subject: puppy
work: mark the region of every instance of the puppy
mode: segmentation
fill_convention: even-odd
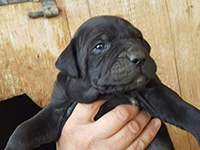
[[[187,131],[194,135],[200,145],[200,111],[184,101],[173,91],[161,83],[156,73],[156,65],[154,61],[150,56],[150,46],[144,38],[139,30],[134,27],[127,21],[121,18],[112,16],[100,16],[88,20],[78,29],[70,43],[57,60],[56,66],[60,71],[54,84],[54,87],[50,103],[34,117],[18,126],[10,138],[5,149],[8,150],[28,150],[37,147],[41,144],[59,140],[62,128],[67,119],[70,115],[77,103],[91,103],[97,100],[106,99],[107,101],[101,108],[95,119],[97,119],[108,111],[121,104],[128,104],[137,105],[148,112],[154,117],[158,117],[163,121],[169,123]],[[174,150],[165,125],[163,124],[157,136],[147,148],[149,150]]]

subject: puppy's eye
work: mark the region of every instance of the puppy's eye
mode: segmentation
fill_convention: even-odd
[[[139,42],[142,42],[143,38],[142,36],[138,36],[136,40]]]
[[[101,43],[99,44],[97,44],[94,48],[95,51],[101,51],[107,48],[107,46],[105,44]]]

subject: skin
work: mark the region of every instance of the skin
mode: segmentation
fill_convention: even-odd
[[[100,107],[105,101],[97,101],[91,104],[78,104],[69,118],[65,124],[61,134],[60,138],[56,144],[58,150],[91,150],[95,149],[102,150],[144,150],[155,137],[161,125],[161,121],[159,119],[155,118],[151,120],[151,116],[146,112],[142,110],[140,111],[138,107],[133,107],[130,105],[120,105],[106,114],[96,121],[93,120],[98,111]]]

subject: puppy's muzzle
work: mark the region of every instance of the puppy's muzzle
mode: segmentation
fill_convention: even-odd
[[[143,64],[144,66],[144,64],[146,60],[146,55],[144,51],[145,50],[140,49],[142,48],[138,46],[131,46],[127,51],[123,52],[119,55],[119,58],[126,57],[127,57],[128,60],[132,62],[132,63],[138,67],[141,67]]]
[[[127,56],[129,60],[137,66],[139,66],[139,67],[143,65],[146,60],[146,58],[145,53],[140,50],[133,50],[132,48],[128,51],[131,51],[128,53],[131,53]]]

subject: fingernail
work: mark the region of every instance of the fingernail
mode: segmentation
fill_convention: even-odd
[[[160,120],[159,119],[155,119],[153,125],[154,123],[154,127],[156,127],[156,128],[160,126]]]

